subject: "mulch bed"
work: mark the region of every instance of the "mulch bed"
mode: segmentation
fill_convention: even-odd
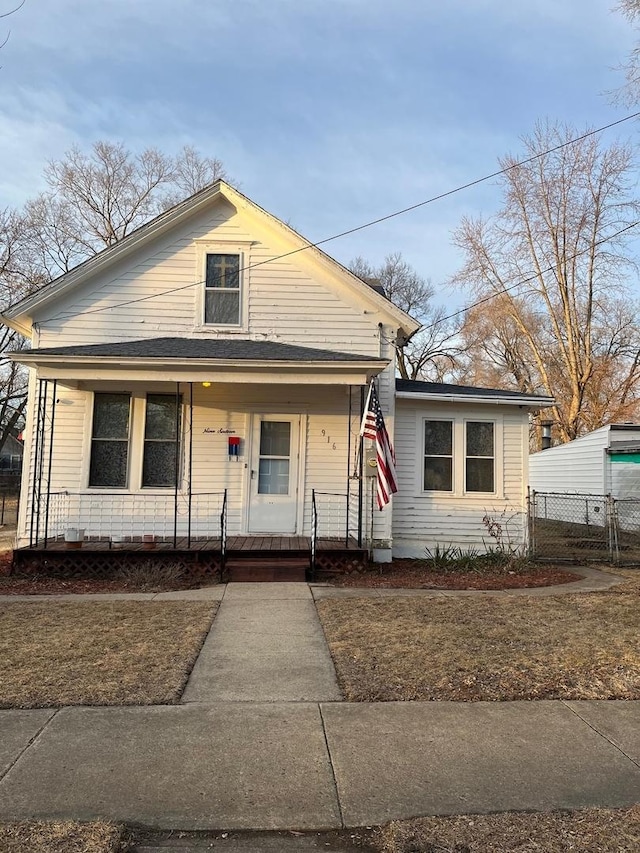
[[[527,564],[515,571],[483,569],[482,571],[435,571],[426,561],[407,559],[397,559],[381,568],[377,567],[334,578],[331,583],[337,586],[361,588],[406,588],[463,590],[467,589],[490,590],[543,587],[573,582],[580,579],[575,573],[550,565]]]

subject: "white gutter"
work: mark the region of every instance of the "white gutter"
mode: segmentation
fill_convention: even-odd
[[[536,396],[516,398],[508,396],[493,396],[489,397],[479,394],[457,394],[453,393],[443,394],[424,392],[410,392],[396,391],[396,399],[402,399],[440,402],[471,403],[511,405],[540,408],[545,408],[555,403],[554,398]]]
[[[13,361],[28,365],[58,364],[72,366],[108,366],[164,369],[168,366],[198,368],[225,367],[259,369],[271,369],[278,367],[289,369],[330,369],[334,368],[347,369],[356,369],[367,368],[383,370],[389,363],[388,359],[336,360],[233,359],[191,358],[175,358],[160,356],[152,358],[137,357],[64,355],[50,355],[38,354],[29,358],[29,350],[6,354]]]

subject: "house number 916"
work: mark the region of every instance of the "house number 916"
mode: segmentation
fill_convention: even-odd
[[[328,443],[332,445],[332,449],[335,450],[337,449],[337,446],[335,442],[332,442],[330,436],[328,436],[325,429],[322,429],[321,432],[322,436],[327,438],[327,443]]]

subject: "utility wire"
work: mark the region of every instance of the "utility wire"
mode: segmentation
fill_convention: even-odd
[[[568,141],[511,164],[508,166],[417,203],[315,242],[309,242],[305,245],[279,255],[239,268],[238,274],[275,261],[280,260],[310,249],[319,247],[327,243],[358,232],[396,217],[400,216],[478,185],[522,166],[529,164],[546,156],[592,136],[631,120],[640,117],[639,111],[603,126],[586,132]],[[128,306],[182,291],[205,284],[207,280],[201,280],[145,296],[98,308],[66,314],[56,315],[40,322],[39,326],[51,322],[99,313]]]
[[[527,277],[486,296],[479,299],[463,308],[460,309],[436,320],[432,323],[421,327],[418,331],[425,331],[435,327],[444,322],[469,311],[491,300],[522,286],[533,282],[541,276],[554,271],[557,267],[555,263],[548,267],[537,272],[531,274]],[[640,220],[638,220],[595,242],[584,249],[564,258],[565,262],[573,260],[590,251],[595,247],[612,240],[624,233],[640,225]]]

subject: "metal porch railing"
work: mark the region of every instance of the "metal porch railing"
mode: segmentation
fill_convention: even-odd
[[[29,539],[31,546],[64,536],[69,529],[84,530],[84,538],[114,541],[136,541],[146,536],[167,541],[186,538],[189,546],[192,540],[221,538],[221,548],[226,550],[227,522],[227,490],[221,492],[179,493],[177,501],[174,493],[71,492],[65,491],[49,493],[47,497],[47,511],[39,513],[39,523]]]

